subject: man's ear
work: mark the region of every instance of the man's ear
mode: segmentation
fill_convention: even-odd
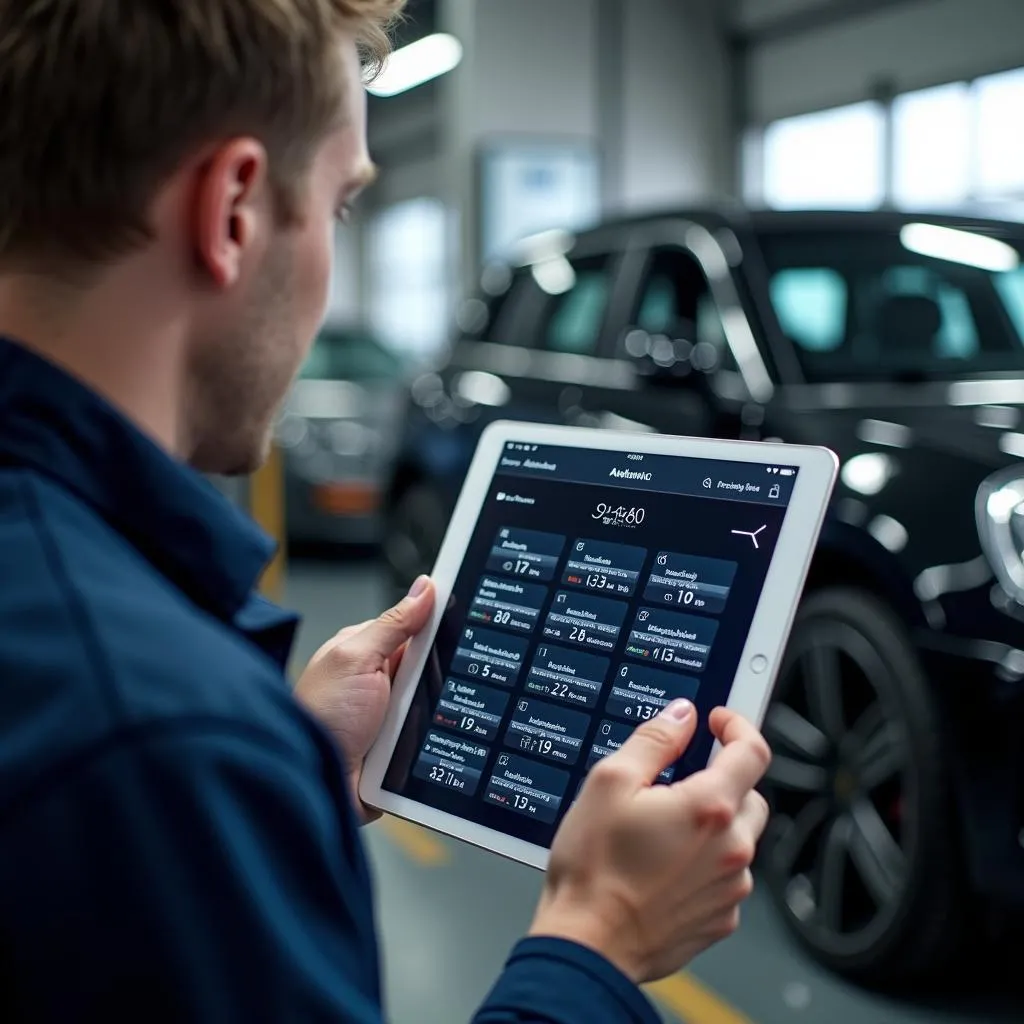
[[[268,207],[267,152],[259,140],[239,137],[221,145],[199,169],[193,199],[193,238],[198,264],[209,276],[216,287],[226,289],[235,284],[240,277],[246,252],[257,241],[261,210]]]

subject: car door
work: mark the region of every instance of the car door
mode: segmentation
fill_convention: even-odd
[[[605,395],[610,413],[663,433],[756,438],[764,404],[772,394],[771,378],[739,296],[733,264],[723,240],[702,225],[682,218],[638,226],[630,241],[632,281],[626,283],[620,309],[625,314],[613,336],[609,358],[632,365],[635,376],[634,387]]]
[[[526,262],[511,270],[500,309],[481,338],[463,340],[455,348],[448,368],[453,375],[476,370],[498,379],[493,387],[506,398],[494,415],[538,422],[578,424],[601,422],[606,393],[636,387],[634,367],[627,361],[608,358],[614,326],[624,317],[622,284],[630,256],[621,243],[625,232],[609,228],[587,235],[568,249],[554,236],[548,245],[538,244]]]

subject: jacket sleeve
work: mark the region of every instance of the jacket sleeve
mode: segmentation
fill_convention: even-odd
[[[151,1024],[251,1024],[255,1022],[329,1024],[383,1024],[371,884],[345,790],[332,791],[309,754],[268,733],[231,723],[191,721],[134,733],[107,744],[39,783],[32,797],[0,817],[3,864],[14,872],[18,883],[0,885],[0,1016],[4,1021],[145,1020]],[[656,1024],[658,1019],[637,989],[598,955],[567,942],[529,938],[518,945],[474,1024]]]
[[[514,949],[501,976],[474,1020],[474,1024],[659,1024],[661,1019],[639,989],[604,958],[584,947],[561,940],[546,938],[529,938],[521,941]]]
[[[0,1018],[6,1021],[137,1020],[198,1024],[273,1023],[381,1024],[381,996],[369,879],[349,807],[333,797],[310,754],[260,730],[192,722],[110,743],[49,781],[2,831],[5,864],[18,864],[19,885],[0,885],[0,960],[6,976],[0,989]]]

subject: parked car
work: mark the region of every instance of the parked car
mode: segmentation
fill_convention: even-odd
[[[366,330],[358,327],[327,326],[322,330],[286,402],[276,433],[284,458],[286,518],[289,539],[292,543],[375,544],[380,541],[382,526],[381,505],[399,439],[401,411],[408,386],[404,363]]]
[[[914,976],[947,960],[958,939],[992,925],[993,909],[1018,922],[1024,901],[1024,355],[1024,227],[994,220],[873,213],[689,212],[612,223],[576,237],[555,233],[530,241],[519,265],[485,272],[482,293],[462,310],[462,331],[442,369],[415,380],[406,412],[403,440],[389,489],[385,551],[392,573],[402,584],[431,565],[478,437],[491,418],[504,418],[830,446],[841,456],[841,475],[764,729],[776,753],[767,789],[775,814],[761,851],[764,877],[788,925],[817,959],[850,977],[878,982]]]

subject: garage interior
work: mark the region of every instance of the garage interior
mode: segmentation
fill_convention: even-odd
[[[405,79],[387,69],[367,99],[376,180],[348,225],[338,227],[332,301],[315,357],[295,384],[278,430],[278,453],[248,488],[254,513],[284,544],[267,589],[305,617],[296,667],[345,624],[364,619],[393,601],[397,587],[430,563],[448,519],[450,495],[430,491],[431,481],[457,473],[481,410],[484,420],[501,415],[676,433],[727,432],[755,441],[777,436],[838,449],[843,466],[833,512],[845,530],[867,533],[892,564],[924,558],[907,580],[925,689],[966,724],[957,748],[985,745],[971,734],[974,679],[933,636],[952,637],[974,613],[957,611],[956,593],[975,593],[998,627],[978,626],[970,642],[990,645],[1008,749],[1024,749],[1024,621],[979,541],[974,494],[990,473],[1009,474],[1024,454],[1024,4],[1018,0],[412,0],[397,33],[398,57],[428,43],[436,64]],[[765,881],[764,864],[740,932],[650,993],[667,1020],[690,1024],[997,1024],[1024,1021],[1024,904],[967,885],[950,926],[960,931],[956,955],[928,976],[902,979],[899,958],[913,958],[883,927],[859,954],[829,956],[800,939]],[[537,873],[389,817],[367,830],[380,899],[388,1009],[396,1024],[451,1024],[471,1017],[515,940],[525,931],[540,885]],[[602,234],[592,256],[572,248],[597,225],[608,232],[670,218],[703,231],[730,261],[731,244],[761,275],[776,274],[770,289],[777,329],[799,348],[792,379],[770,365],[772,398],[759,398],[745,366],[699,365],[729,321],[702,334],[702,288],[722,306],[717,288],[705,285],[676,302],[676,321],[647,329],[641,355],[655,377],[663,369],[657,339],[673,336],[681,316],[696,333],[687,342],[687,377],[649,397],[641,382],[630,404],[606,399],[581,373],[628,340],[591,311],[602,270]],[[974,867],[964,874],[1006,873],[1024,894],[1024,759],[974,760],[941,826],[928,819],[921,843],[945,844],[946,828]],[[880,613],[903,620],[896,577],[872,584],[859,569],[822,558],[812,572],[811,588],[868,591]],[[687,380],[733,375],[751,393],[721,420],[686,420]],[[549,334],[515,325],[502,304],[525,266],[548,301],[565,300]],[[920,255],[906,265],[883,267],[871,287],[895,289],[874,317],[859,226],[872,225]],[[525,365],[547,346],[574,361],[541,397],[517,383],[516,351]],[[970,270],[995,275],[979,284],[961,272],[970,259],[941,250],[948,232],[983,240]],[[934,917],[948,913],[915,896],[912,927],[925,943]],[[945,521],[944,535],[925,556],[919,523]],[[831,377],[830,352],[852,352],[848,376]],[[956,262],[961,271],[932,279],[930,261]],[[1002,843],[997,857],[979,837],[990,827]],[[796,915],[798,877],[780,897]],[[987,320],[979,291],[1003,303]],[[741,281],[736,303],[758,306]]]

